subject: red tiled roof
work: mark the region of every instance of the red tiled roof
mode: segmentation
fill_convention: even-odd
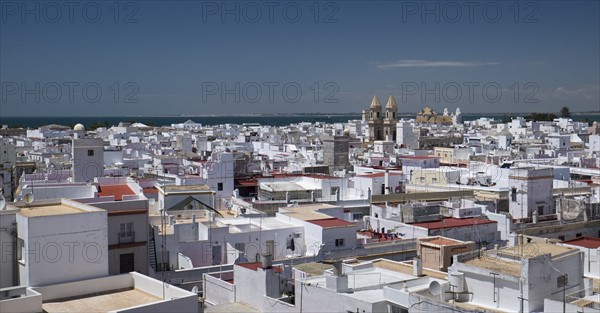
[[[158,189],[155,187],[146,187],[148,188],[143,188],[143,193],[146,194],[156,194],[158,193]]]
[[[262,264],[261,262],[253,262],[249,263],[244,263],[236,264],[242,267],[256,271],[259,268],[261,268]],[[283,272],[283,267],[282,269],[280,265],[273,265],[272,267],[274,271],[274,272],[279,273]]]
[[[563,242],[572,245],[588,248],[592,249],[596,249],[600,247],[600,238],[588,237],[581,237],[577,238],[565,241]]]
[[[106,185],[104,186],[100,185],[99,188],[98,196],[100,197],[109,196],[114,196],[115,200],[118,201],[122,201],[123,196],[126,195],[135,195],[135,194],[130,188],[128,185]]]
[[[412,225],[421,227],[429,229],[439,229],[446,228],[463,227],[481,224],[498,223],[495,221],[479,218],[467,218],[463,219],[451,218],[446,218],[441,220],[429,222],[414,223]]]
[[[306,221],[322,227],[322,228],[326,228],[343,227],[354,226],[354,223],[349,222],[336,218],[326,218],[324,219],[310,220]]]
[[[260,262],[254,262],[250,263],[244,263],[236,264],[242,267],[256,271],[260,266],[261,268],[262,263]]]

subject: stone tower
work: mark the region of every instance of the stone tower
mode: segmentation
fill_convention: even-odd
[[[369,127],[369,136],[370,140],[383,140],[383,124],[382,107],[377,96],[374,96],[371,103],[368,123]]]
[[[386,105],[386,114],[383,127],[384,129],[384,139],[387,141],[396,141],[396,131],[397,105],[393,96],[391,93]]]

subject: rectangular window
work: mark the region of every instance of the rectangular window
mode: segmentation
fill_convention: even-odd
[[[17,258],[19,262],[24,264],[25,260],[24,261],[25,247],[25,243],[23,239],[19,238],[17,240]]]
[[[565,236],[564,235],[560,235],[559,237],[558,235],[558,239],[562,241],[566,240],[565,239]]]
[[[576,236],[577,238],[582,237],[582,233],[577,233]]]
[[[217,185],[217,189],[218,191],[222,191],[223,189],[223,183],[218,183]]]
[[[335,242],[335,246],[338,247],[344,246],[344,239],[342,238],[338,239],[336,239]]]
[[[511,192],[511,200],[512,202],[516,202],[517,200],[517,192],[515,187],[512,187]]]
[[[358,221],[358,220],[362,220],[362,219],[364,215],[363,213],[354,213],[353,216],[353,220]]]
[[[245,243],[236,243],[235,245],[235,249],[241,252],[245,252]]]
[[[339,186],[334,186],[330,188],[330,195],[336,195],[339,190]]]
[[[133,241],[134,234],[133,227],[133,222],[129,222],[127,223],[121,223],[120,225],[120,229],[119,236],[120,242],[124,243]]]
[[[94,150],[92,149],[88,149],[87,154],[89,156],[94,156]]]

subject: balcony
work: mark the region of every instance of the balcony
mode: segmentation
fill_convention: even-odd
[[[131,231],[132,232],[119,232],[118,239],[119,237],[119,244],[130,243],[136,242],[135,241],[135,232]]]

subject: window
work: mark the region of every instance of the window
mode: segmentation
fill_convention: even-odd
[[[25,262],[24,257],[25,243],[23,239],[19,238],[17,240],[17,256],[18,262],[22,263],[24,264]]]
[[[133,222],[129,222],[127,223],[121,223],[120,225],[119,240],[120,243],[124,243],[133,242],[134,240]]]
[[[222,191],[223,189],[223,183],[218,183],[217,185],[217,189],[218,191]]]
[[[236,243],[235,245],[235,249],[241,252],[245,252],[245,243]]]
[[[353,216],[353,220],[358,221],[358,220],[362,220],[362,219],[364,215],[363,213],[355,213],[351,216]]]
[[[516,202],[517,200],[517,192],[515,187],[512,187],[511,192],[511,201]]]
[[[336,195],[340,188],[339,186],[334,186],[330,188],[330,195]]]
[[[338,239],[336,239],[335,242],[335,246],[338,247],[344,246],[344,239],[342,238]]]
[[[577,233],[576,236],[577,238],[582,237],[582,233]]]
[[[565,239],[565,236],[564,235],[560,235],[559,237],[558,235],[558,239],[562,241],[566,240]]]
[[[94,156],[94,150],[92,149],[88,149],[87,154],[89,156]]]

